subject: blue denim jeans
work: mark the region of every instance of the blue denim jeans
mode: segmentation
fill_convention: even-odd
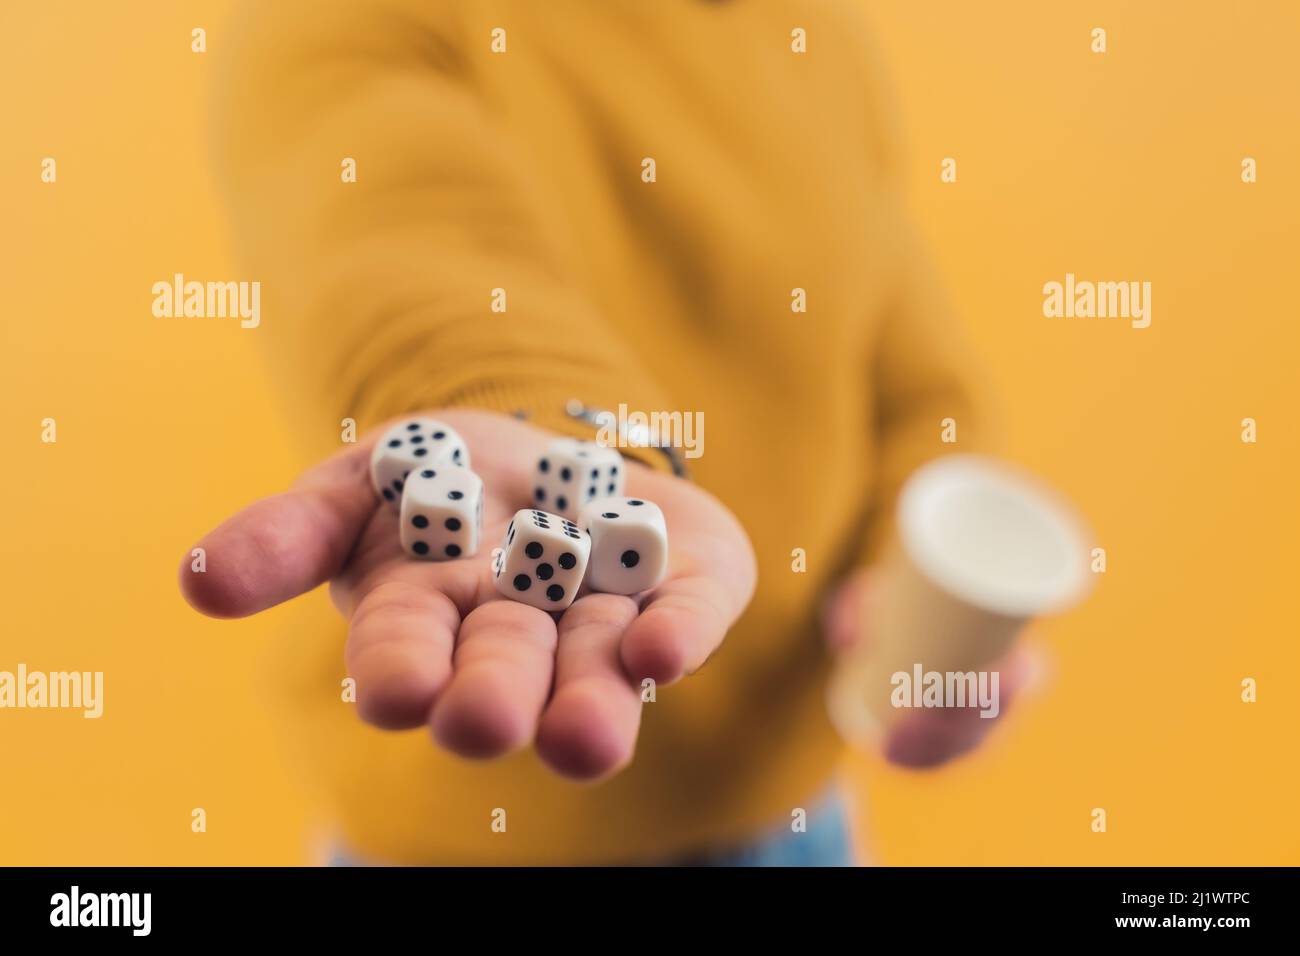
[[[667,860],[646,861],[646,865],[724,867],[846,867],[855,865],[849,810],[846,798],[837,788],[832,788],[807,807],[806,830],[795,833],[789,820],[783,821],[747,842],[730,847],[710,849]],[[342,849],[334,849],[328,860],[330,866],[361,866],[370,864]],[[636,866],[641,861],[630,861]]]
[[[849,810],[846,798],[838,789],[831,789],[807,808],[806,832],[794,832],[790,819],[780,823],[748,842],[727,848],[712,849],[666,862],[670,866],[742,867],[847,867],[855,865]]]

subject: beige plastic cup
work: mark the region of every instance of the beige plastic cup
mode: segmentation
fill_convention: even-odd
[[[908,710],[894,706],[895,674],[917,672],[962,673],[981,671],[1004,656],[1029,618],[1062,611],[1082,600],[1089,588],[1086,535],[1072,508],[1042,484],[994,459],[969,454],[939,458],[917,470],[903,487],[898,504],[896,539],[880,565],[873,602],[867,613],[864,647],[848,652],[833,671],[827,694],[829,716],[841,735],[851,743],[871,743]]]

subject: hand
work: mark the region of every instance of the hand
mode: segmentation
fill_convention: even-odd
[[[902,715],[886,732],[883,749],[886,759],[898,765],[914,768],[935,767],[975,749],[1005,714],[1013,698],[1033,684],[1040,669],[1040,657],[1028,647],[1016,647],[991,668],[999,672],[1000,709],[996,717],[984,718],[973,708],[944,708],[914,710]],[[849,575],[832,593],[823,608],[823,628],[829,645],[834,652],[844,651],[871,637],[862,633],[862,621],[873,597],[873,581],[870,569],[861,569]]]
[[[410,560],[400,548],[396,513],[381,505],[369,482],[370,441],[336,455],[305,473],[288,492],[256,502],[222,524],[199,542],[208,555],[206,573],[191,572],[188,557],[180,570],[181,589],[191,606],[213,617],[243,617],[266,609],[329,581],[332,601],[350,625],[344,659],[356,685],[358,714],[376,727],[398,730],[428,724],[442,746],[465,757],[492,758],[535,742],[540,756],[560,775],[589,780],[613,773],[631,760],[639,727],[642,679],[666,685],[701,667],[753,596],[756,574],[751,544],[737,520],[712,495],[685,481],[635,465],[628,468],[627,493],[657,502],[666,517],[670,550],[667,578],[639,597],[586,593],[558,617],[499,596],[490,577],[490,555],[514,512],[531,505],[531,472],[553,435],[512,418],[485,412],[454,410],[432,413],[463,435],[485,488],[483,545],[474,558],[439,563]]]

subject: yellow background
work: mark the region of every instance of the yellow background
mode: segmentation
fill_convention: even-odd
[[[1287,3],[972,3],[894,0],[872,6],[894,77],[913,206],[1004,399],[1009,451],[1078,500],[1108,554],[1108,570],[1085,608],[1036,631],[1052,658],[1049,680],[979,756],[937,773],[911,774],[855,757],[848,771],[863,794],[862,839],[883,863],[1300,864],[1295,734],[1300,727],[1296,541],[1300,539],[1296,276],[1300,250],[1299,13]],[[178,560],[207,526],[248,500],[283,486],[301,464],[260,365],[258,334],[233,320],[153,319],[150,285],[179,271],[199,280],[237,278],[206,163],[208,57],[190,52],[190,28],[206,26],[210,50],[221,43],[228,3],[98,2],[8,3],[0,17],[0,84],[7,98],[0,152],[4,521],[0,557],[5,603],[0,669],[104,670],[105,717],[93,722],[72,711],[0,711],[0,864],[285,864],[305,860],[317,829],[276,732],[265,650],[290,621],[330,614],[322,594],[243,623],[205,621],[186,609],[173,585]],[[1114,320],[1045,320],[1040,287],[1070,271],[1082,279],[1151,281],[1153,324],[1143,331]],[[1239,701],[1242,677],[1259,681],[1259,703]],[[1242,157],[1258,159],[1259,183],[1240,182]],[[1107,28],[1109,52],[1091,54],[1089,31]],[[939,182],[942,157],[958,160],[958,183]],[[1258,444],[1239,441],[1244,416],[1259,421]],[[44,156],[58,160],[58,184],[39,181]],[[1090,832],[1091,808],[1108,810],[1108,833]],[[58,444],[39,441],[43,418],[57,419]],[[208,832],[191,833],[192,808],[207,810]]]

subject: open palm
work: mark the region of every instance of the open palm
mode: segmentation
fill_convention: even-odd
[[[640,718],[642,680],[668,684],[702,666],[751,599],[755,583],[754,557],[744,529],[715,498],[690,483],[637,465],[628,469],[626,493],[657,502],[669,528],[669,570],[663,582],[639,597],[588,593],[558,616],[501,597],[492,584],[489,554],[516,510],[530,506],[532,466],[555,436],[512,418],[485,412],[454,410],[429,413],[453,426],[464,437],[485,487],[483,546],[474,558],[438,563],[411,560],[400,548],[396,513],[380,505],[369,483],[369,442],[347,450],[306,472],[290,491],[253,503],[200,541],[207,554],[207,572],[191,572],[188,557],[180,571],[182,592],[196,609],[216,617],[249,616],[329,581],[333,601],[350,625],[345,662],[356,683],[358,712],[365,721],[390,730],[430,725],[437,741],[455,753],[480,759],[498,756],[535,742],[541,758],[561,774],[577,778],[599,778],[625,765],[633,754]]]

